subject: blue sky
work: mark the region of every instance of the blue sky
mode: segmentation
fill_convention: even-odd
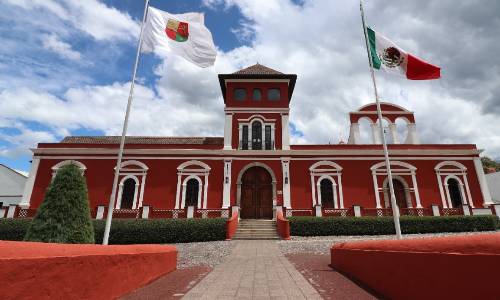
[[[223,105],[216,74],[233,72],[258,62],[283,72],[298,74],[298,79],[291,106],[291,136],[294,143],[335,143],[347,139],[349,131],[348,113],[373,100],[373,92],[369,76],[357,1],[334,0],[203,0],[174,1],[152,0],[149,5],[173,13],[204,12],[206,25],[212,33],[219,54],[214,67],[201,69],[180,58],[142,55],[138,72],[138,82],[129,131],[130,135],[221,136],[223,128]],[[120,135],[144,2],[136,0],[2,0],[0,7],[0,163],[27,172],[31,158],[29,149],[40,142],[57,142],[67,135]],[[398,43],[404,49],[442,67],[442,80],[417,82],[377,72],[381,98],[415,111],[420,138],[423,143],[475,143],[489,155],[500,160],[500,138],[497,127],[500,111],[500,58],[491,55],[491,49],[499,49],[500,18],[497,14],[499,3],[493,0],[469,0],[458,3],[450,0],[430,0],[423,4],[417,0],[400,1],[367,1],[366,12],[369,25]],[[404,135],[404,126],[397,129]]]

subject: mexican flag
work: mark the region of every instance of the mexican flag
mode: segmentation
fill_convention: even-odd
[[[405,51],[384,36],[367,27],[367,31],[371,57],[373,68],[378,70],[382,69],[388,72],[402,75],[411,80],[423,80],[436,79],[440,78],[440,68],[425,61]]]
[[[204,14],[191,12],[182,14],[172,14],[152,7],[148,7],[147,18],[144,27],[142,46],[142,52],[154,52],[160,54],[173,54],[178,55],[195,64],[201,67],[208,67],[213,65],[215,61],[217,52],[212,37],[211,33],[204,24]]]

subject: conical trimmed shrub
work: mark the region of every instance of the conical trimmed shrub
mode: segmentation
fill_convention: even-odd
[[[52,242],[55,243],[95,243],[94,236],[94,230],[92,225],[88,201],[86,181],[79,168],[74,165],[68,165],[59,169],[53,181],[48,188],[43,202],[39,208],[24,239],[26,241]]]

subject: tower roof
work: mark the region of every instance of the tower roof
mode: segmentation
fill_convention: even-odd
[[[251,80],[266,79],[284,79],[288,80],[288,92],[289,102],[291,99],[297,77],[297,74],[285,74],[283,73],[258,63],[257,64],[247,67],[230,74],[218,74],[221,89],[225,103],[226,99],[226,80],[231,79],[247,79]]]

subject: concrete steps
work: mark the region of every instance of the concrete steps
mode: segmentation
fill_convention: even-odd
[[[238,228],[233,238],[233,239],[238,240],[275,240],[279,239],[276,229],[276,221],[272,220],[250,219],[241,219],[239,223]]]

